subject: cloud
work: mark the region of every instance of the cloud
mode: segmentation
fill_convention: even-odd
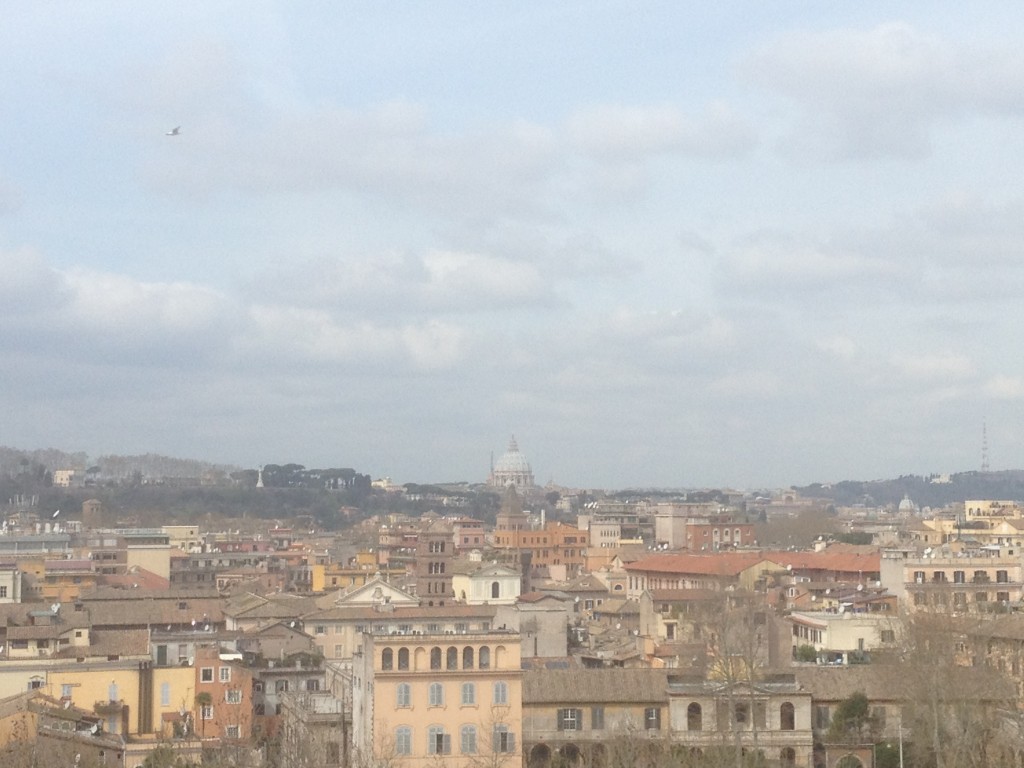
[[[761,232],[746,238],[724,251],[720,263],[726,283],[733,282],[762,291],[848,290],[853,284],[868,284],[895,277],[901,272],[895,262],[883,256],[866,254],[837,242],[826,241],[816,242],[780,232]]]
[[[985,394],[994,399],[1003,400],[1019,400],[1024,399],[1024,377],[1017,376],[997,375],[990,378],[984,385],[984,390]]]
[[[537,264],[480,253],[433,249],[419,254],[388,252],[306,262],[290,262],[286,268],[276,267],[252,280],[250,289],[261,302],[332,308],[343,315],[357,312],[363,316],[384,314],[493,312],[508,309],[550,306],[557,302],[553,289]]]
[[[803,107],[802,125],[796,127],[789,140],[793,148],[861,158],[888,156],[909,158],[922,157],[930,151],[931,132],[939,121],[960,119],[969,114],[1020,115],[1024,110],[1024,94],[1018,86],[1024,77],[1024,68],[1013,46],[968,47],[921,30],[906,22],[892,21],[867,29],[842,29],[790,32],[758,48],[741,63],[740,71],[747,80],[785,96]]]
[[[944,381],[962,381],[972,379],[978,374],[977,365],[973,359],[965,355],[947,352],[933,354],[892,356],[889,363],[897,373],[907,379],[927,381],[937,380]]]
[[[609,161],[637,161],[671,153],[702,157],[734,157],[747,152],[754,146],[755,138],[752,128],[726,104],[720,102],[709,105],[703,114],[691,116],[675,105],[634,106],[618,104],[604,104],[578,110],[567,121],[567,131],[570,141],[591,157]]]

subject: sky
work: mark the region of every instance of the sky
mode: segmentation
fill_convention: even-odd
[[[985,430],[991,470],[1019,468],[1024,398],[1024,73],[1024,8],[1018,2],[988,2],[983,10],[953,2],[469,2],[18,2],[0,2],[0,444],[104,454],[157,453],[249,467],[293,461],[311,467],[349,467],[398,482],[482,481],[514,433],[540,483],[592,488],[725,486],[751,488],[980,469]]]

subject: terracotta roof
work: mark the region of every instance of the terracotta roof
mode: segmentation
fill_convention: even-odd
[[[200,622],[205,620],[215,624],[223,623],[222,601],[218,598],[169,600],[141,597],[137,594],[143,590],[112,590],[119,598],[103,600],[91,600],[84,605],[94,626],[105,627],[130,627],[150,624],[179,625],[189,623],[193,620]],[[185,608],[178,608],[181,602],[185,603]]]
[[[638,668],[634,669],[586,669],[526,671],[523,676],[523,706],[534,704],[642,703],[662,703],[667,701],[667,670]]]
[[[833,667],[825,666],[799,666],[791,668],[798,682],[812,693],[814,700],[823,702],[840,701],[857,692],[863,692],[870,701],[900,701],[909,694],[913,672],[909,665],[868,664]],[[1008,700],[1014,696],[1013,684],[991,669],[980,667],[964,667],[954,666],[942,671],[949,680],[949,693],[956,691],[968,699],[993,701]],[[900,685],[892,685],[896,677],[902,681]]]
[[[736,576],[743,571],[763,561],[770,559],[766,553],[758,552],[721,552],[713,554],[667,553],[651,555],[624,566],[626,571],[640,571],[717,576]]]

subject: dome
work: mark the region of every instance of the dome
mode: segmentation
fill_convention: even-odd
[[[504,487],[511,485],[522,488],[534,486],[534,479],[532,469],[525,456],[520,452],[514,435],[510,441],[507,451],[503,454],[493,466],[489,480],[489,484],[496,487]]]

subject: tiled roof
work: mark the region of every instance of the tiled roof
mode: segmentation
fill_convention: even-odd
[[[119,595],[118,599],[94,600],[84,604],[93,625],[101,627],[136,626],[151,624],[179,625],[193,621],[207,621],[218,624],[224,621],[220,598],[169,600],[137,597],[140,590],[114,590],[115,594]],[[179,608],[179,602],[185,602],[185,608]]]
[[[661,703],[667,701],[667,670],[639,668],[635,669],[585,669],[529,671],[523,673],[523,705],[550,704],[625,703]]]
[[[765,552],[723,552],[712,554],[664,553],[651,555],[624,566],[627,571],[642,571],[662,573],[672,573],[714,576],[736,576],[743,571],[763,561],[770,559]]]
[[[897,667],[889,664],[867,664],[835,667],[823,666],[799,666],[792,669],[799,683],[810,692],[815,700],[824,702],[844,700],[856,692],[863,692],[870,701],[899,701],[911,694],[914,674],[911,665],[901,664]],[[988,668],[980,667],[954,667],[943,670],[943,676],[948,679],[950,693],[955,692],[969,700],[1008,701],[1014,694],[1012,683]],[[902,681],[900,685],[894,685],[892,681],[897,678]]]

